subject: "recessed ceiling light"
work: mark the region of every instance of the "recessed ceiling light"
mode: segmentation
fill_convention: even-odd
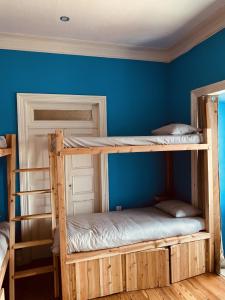
[[[67,16],[61,16],[60,19],[62,22],[67,22],[71,19]]]

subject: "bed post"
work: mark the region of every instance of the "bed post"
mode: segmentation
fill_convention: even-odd
[[[66,263],[67,255],[67,237],[66,214],[65,192],[64,187],[64,157],[61,153],[64,147],[63,142],[63,134],[62,130],[56,130],[56,139],[55,143],[56,151],[56,168],[57,172],[56,176],[57,194],[58,205],[59,221],[59,226],[60,248],[60,258],[61,270],[62,292],[62,300],[70,300],[69,293],[69,285],[67,267]]]
[[[52,147],[52,140],[54,135],[49,133],[48,138],[48,142],[49,158],[50,178],[51,198],[52,221],[52,236],[54,240],[54,236],[57,224],[57,214],[56,201],[57,197],[56,178],[56,156],[54,152],[53,154]],[[57,298],[59,297],[59,281],[58,266],[58,262],[57,255],[53,253],[53,258],[54,278],[54,297]]]
[[[209,127],[210,123],[210,110],[209,103],[206,103],[206,128],[204,131],[204,137],[209,146],[209,150],[205,151],[204,160],[204,173],[205,171],[204,178],[205,176],[204,183],[204,187],[205,193],[204,191],[205,198],[204,196],[205,206],[204,204],[205,211],[206,231],[212,235],[208,241],[206,252],[206,260],[207,264],[206,267],[208,272],[214,272],[214,223],[213,200],[213,167],[212,144],[212,133]]]
[[[173,187],[174,189],[173,182],[173,156],[172,152],[165,152],[166,160],[166,196],[172,196],[174,192]]]
[[[16,158],[16,135],[14,134],[12,135],[7,135],[6,138],[8,147],[11,148],[11,153],[12,154],[7,157],[7,174],[8,196],[8,214],[10,227],[9,248],[9,288],[10,300],[16,299],[15,298],[15,283],[14,279],[15,269],[15,252],[13,248],[15,243],[15,223],[12,218],[15,218],[16,201],[15,192],[15,180]]]

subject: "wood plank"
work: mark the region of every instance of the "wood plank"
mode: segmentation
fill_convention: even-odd
[[[26,172],[24,173],[31,172],[39,172],[48,171],[51,169],[48,167],[41,167],[39,168],[27,168],[17,169],[13,172],[18,173],[22,173]]]
[[[206,232],[201,232],[194,234],[185,236],[181,236],[169,238],[153,241],[142,242],[130,245],[123,246],[115,248],[100,250],[86,252],[69,254],[67,256],[66,263],[69,264],[77,262],[85,261],[90,260],[112,256],[120,254],[124,254],[134,252],[147,250],[152,249],[174,245],[188,242],[193,241],[209,239],[210,238],[210,234]]]
[[[158,287],[167,286],[169,285],[169,249],[156,249],[128,254],[126,256],[126,261],[127,265],[126,272],[126,290],[129,291]]]
[[[26,191],[22,191],[14,193],[14,196],[18,196],[29,195],[33,195],[46,194],[51,192],[51,190],[49,189],[41,189],[43,190],[38,190]]]
[[[45,219],[52,218],[52,213],[44,213],[42,214],[34,214],[30,215],[16,216],[16,217],[11,220],[13,221],[22,221],[26,220],[39,219]]]
[[[53,272],[53,267],[51,264],[50,266],[46,266],[42,267],[34,268],[26,270],[19,271],[15,272],[15,279],[18,279],[28,277],[34,276],[47,273]]]
[[[171,247],[171,281],[172,283],[180,281],[206,272],[206,241],[202,240],[203,241],[198,241],[176,245]]]
[[[45,239],[43,240],[38,240],[30,241],[15,243],[16,244],[12,247],[16,250],[17,249],[21,249],[25,248],[41,246],[48,245],[52,245],[53,241],[52,239]]]
[[[76,148],[63,148],[60,153],[63,155],[90,154],[94,155],[97,154],[118,153],[126,153],[147,152],[155,152],[174,151],[178,151],[207,150],[208,148],[208,144],[187,144],[161,145],[129,146],[108,146],[102,147]]]

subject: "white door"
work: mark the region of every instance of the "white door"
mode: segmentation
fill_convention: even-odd
[[[91,136],[100,136],[106,135],[106,130],[105,126],[106,122],[105,105],[105,97],[78,96],[58,95],[46,95],[20,94],[18,97],[18,115],[20,158],[20,168],[33,167],[41,167],[49,165],[48,154],[48,133],[52,133],[58,128],[63,129],[64,135]],[[108,211],[108,181],[105,177],[107,166],[107,156],[75,155],[66,157],[65,163],[67,212],[69,216],[81,213],[103,211]],[[21,211],[22,215],[46,212],[50,212],[50,200],[49,195],[29,196],[21,198]],[[51,234],[51,230],[50,221],[46,220],[26,222],[22,227],[22,235],[24,240],[48,238]],[[29,190],[49,188],[49,177],[47,172],[31,173],[21,174],[21,190]],[[34,258],[46,255],[46,249],[41,250],[33,248],[31,253]]]

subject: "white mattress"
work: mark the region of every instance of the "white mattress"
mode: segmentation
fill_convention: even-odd
[[[120,137],[77,137],[73,136],[64,138],[64,145],[66,148],[79,147],[84,147],[105,146],[119,146],[144,145],[163,144],[161,145],[174,144],[193,144],[191,143],[197,144],[203,142],[203,134],[190,134],[188,135],[176,135],[154,136],[142,136]]]
[[[7,148],[7,145],[6,140],[4,136],[0,136],[0,148]]]
[[[87,251],[117,247],[144,241],[154,240],[176,236],[192,234],[205,229],[204,219],[200,217],[180,218],[175,218],[154,207],[146,207],[148,208],[132,209],[116,212],[88,214],[79,215],[75,217],[68,217],[67,223],[68,233],[68,253]],[[59,233],[57,229],[55,236],[52,252],[59,253]]]
[[[7,252],[9,241],[9,224],[6,222],[1,222],[0,225],[0,268],[1,268],[3,261]]]

